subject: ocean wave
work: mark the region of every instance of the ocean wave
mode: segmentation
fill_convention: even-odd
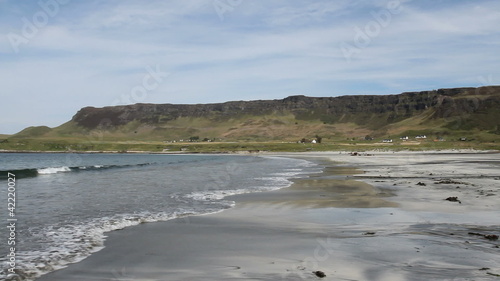
[[[181,209],[170,212],[155,213],[145,212],[133,214],[125,214],[108,217],[98,218],[72,225],[58,226],[48,226],[41,229],[31,229],[30,232],[42,239],[41,243],[47,245],[43,250],[23,251],[16,252],[16,258],[17,264],[16,273],[25,281],[34,280],[42,275],[65,267],[69,264],[78,262],[84,259],[90,255],[104,248],[105,234],[111,231],[118,230],[143,223],[166,221],[187,216],[214,213],[221,211],[220,208],[204,209],[203,211]],[[6,260],[3,256],[0,261],[4,269],[9,267]],[[0,272],[0,281],[7,277],[4,272]]]
[[[63,166],[64,167],[51,167],[47,168],[37,169],[37,173],[40,175],[49,174],[53,174],[63,172],[70,172],[72,168]]]
[[[235,190],[219,190],[205,191],[201,191],[193,192],[189,194],[183,196],[184,198],[188,198],[200,201],[216,201],[224,199],[225,197],[235,195],[248,193],[255,192],[255,190],[247,189],[239,189]]]
[[[288,187],[293,183],[291,179],[300,175],[304,173],[304,169],[296,168],[285,169],[285,170],[281,172],[271,174],[266,177],[258,177],[254,179],[258,181],[262,181],[261,186],[255,186],[242,189],[224,190],[208,190],[192,192],[183,196],[182,197],[200,201],[218,201],[222,200],[226,197],[236,195],[249,193],[270,191],[277,190]],[[234,202],[225,202],[230,205],[234,205]],[[178,199],[178,195],[173,195],[172,198],[177,197]]]
[[[48,175],[61,173],[74,172],[91,171],[123,168],[138,167],[150,165],[154,163],[140,163],[142,164],[114,165],[102,165],[80,166],[71,167],[63,166],[55,167],[35,168],[21,169],[5,171],[0,171],[0,179],[6,179],[9,173],[14,174],[17,179],[24,178],[36,177],[40,175]]]

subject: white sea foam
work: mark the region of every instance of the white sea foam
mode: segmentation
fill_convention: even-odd
[[[80,170],[94,169],[98,169],[106,167],[103,165],[94,165],[92,166],[81,166],[77,168]]]
[[[184,196],[186,198],[188,198],[201,201],[210,201],[221,200],[228,196],[236,195],[241,194],[253,192],[249,189],[238,189],[236,190],[219,190],[205,191],[193,192]]]
[[[291,179],[305,172],[303,168],[291,168],[290,169],[286,169],[282,172],[274,173],[269,176],[265,177],[259,177],[254,180],[263,181],[262,186],[256,186],[242,189],[224,190],[210,190],[192,192],[182,197],[201,201],[218,201],[223,199],[228,196],[257,192],[261,192],[270,191],[281,189],[290,186],[292,183]],[[303,163],[303,167],[310,167],[310,162]],[[222,202],[234,206],[235,203],[231,201],[232,202]]]
[[[267,185],[261,186],[251,187],[242,189],[224,190],[210,190],[193,192],[183,196],[183,197],[200,201],[218,201],[223,199],[229,196],[249,193],[258,192],[277,190],[289,186],[292,182],[287,179],[283,177],[263,177],[261,178],[256,178],[256,180],[263,180],[268,181]],[[230,205],[234,205],[233,201]]]
[[[17,269],[19,274],[25,281],[34,280],[44,274],[56,270],[66,267],[68,264],[78,262],[86,258],[91,254],[104,248],[105,233],[144,223],[151,222],[165,221],[185,216],[211,213],[215,213],[223,210],[215,209],[205,209],[202,214],[200,211],[180,209],[169,213],[151,213],[147,212],[132,214],[124,214],[111,217],[104,217],[87,221],[76,225],[59,226],[49,226],[42,229],[32,230],[35,236],[39,236],[47,247],[42,250],[30,251],[19,251],[16,256],[17,260]],[[7,277],[0,274],[0,279]]]
[[[68,167],[65,166],[61,167],[56,167],[42,168],[37,170],[38,174],[53,174],[63,172],[69,172],[72,170]]]

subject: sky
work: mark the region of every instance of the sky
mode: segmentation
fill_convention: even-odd
[[[280,99],[293,95],[324,97],[361,94],[398,94],[402,92],[458,87],[474,87],[500,84],[500,0],[262,0],[106,0],[0,0],[0,134],[12,134],[30,126],[58,126],[70,120],[80,108],[88,106],[99,107],[140,103],[213,103],[237,100]]]

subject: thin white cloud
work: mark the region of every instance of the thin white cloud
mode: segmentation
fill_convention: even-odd
[[[314,2],[301,2],[305,5],[296,6],[280,5],[270,11],[267,15],[268,17],[264,19],[270,26],[299,26],[303,24],[320,23],[327,21],[332,17],[346,12],[346,8],[353,4],[348,1],[316,1]]]
[[[126,1],[112,2],[112,4],[102,3],[99,4],[100,9],[96,11],[94,10],[90,13],[83,15],[80,26],[87,29],[116,28],[136,28],[145,27],[146,29],[171,25],[185,16],[195,15],[207,10],[207,1],[199,0],[192,0],[190,1]]]

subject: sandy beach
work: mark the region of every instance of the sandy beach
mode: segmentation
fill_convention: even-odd
[[[425,280],[499,280],[500,274],[500,153],[442,152],[376,152],[362,153],[355,156],[345,152],[290,154],[280,154],[284,157],[296,157],[317,162],[325,166],[323,172],[295,180],[291,187],[275,191],[237,195],[226,199],[236,201],[235,207],[216,214],[186,217],[164,222],[144,224],[109,233],[104,249],[79,262],[41,277],[36,281],[134,280],[138,281],[177,280],[360,280],[374,281]]]

